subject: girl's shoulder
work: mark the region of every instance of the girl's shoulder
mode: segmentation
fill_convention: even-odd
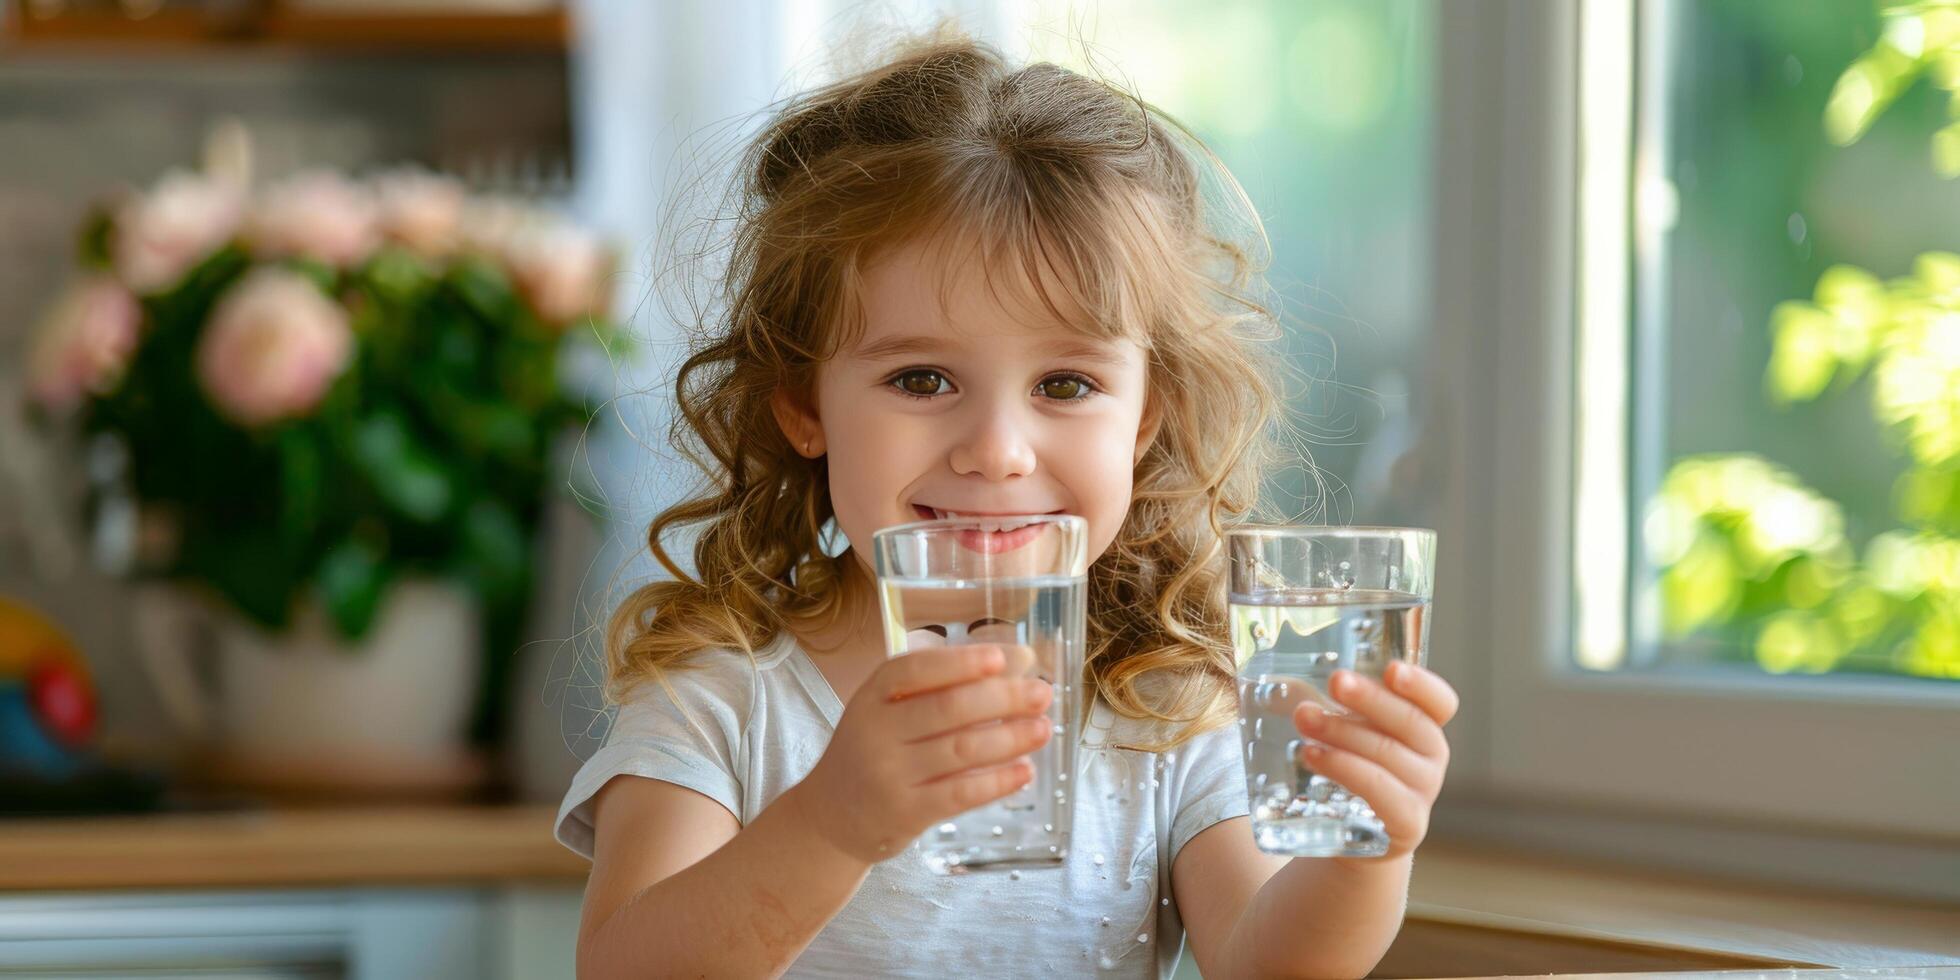
[[[782,665],[795,648],[793,639],[785,632],[749,651],[736,648],[704,648],[633,683],[621,698],[620,709],[650,708],[661,711],[671,707],[689,708],[698,705],[744,707],[752,703],[767,673]]]

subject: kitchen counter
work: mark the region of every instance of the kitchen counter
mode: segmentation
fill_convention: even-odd
[[[1823,977],[1921,977],[1960,980],[1960,908],[1796,889],[1782,889],[1517,855],[1435,841],[1418,855],[1404,931],[1376,974],[1383,977],[1542,975],[1734,976]],[[0,822],[0,893],[105,892],[406,886],[540,885],[570,896],[570,916],[588,864],[552,839],[549,807],[399,806],[264,810],[126,817]]]
[[[0,892],[126,889],[227,888],[542,881],[576,884],[584,880],[588,864],[551,838],[552,811],[549,807],[404,806],[384,807],[254,810],[208,813],[0,821]]]

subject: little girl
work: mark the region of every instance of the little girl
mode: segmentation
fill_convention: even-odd
[[[1331,691],[1352,714],[1296,713],[1311,765],[1369,800],[1394,842],[1385,859],[1284,859],[1255,849],[1235,725],[1235,664],[1227,642],[1220,523],[1252,508],[1276,402],[1251,325],[1269,322],[1245,292],[1254,270],[1203,206],[1202,175],[1236,186],[1189,134],[1132,96],[1049,63],[1013,67],[985,45],[943,40],[915,46],[881,67],[792,100],[748,149],[724,320],[678,374],[678,430],[715,475],[711,490],[655,518],[648,545],[674,578],[642,588],[617,611],[607,637],[609,691],[620,709],[607,743],[580,769],[558,815],[557,839],[593,860],[577,957],[581,976],[1170,976],[1186,939],[1207,976],[1364,976],[1398,931],[1411,863],[1445,772],[1455,693],[1433,672],[1396,664],[1384,684],[1339,673]],[[1011,675],[1012,650],[966,643],[887,659],[867,547],[875,529],[936,516],[1052,513],[1084,517],[1091,551],[1085,691],[1094,691],[1078,754],[1073,844],[1061,869],[935,877],[906,847],[930,826],[1015,791],[1033,777],[1027,755],[1050,739],[1049,684]],[[692,575],[669,556],[667,536],[696,529]]]

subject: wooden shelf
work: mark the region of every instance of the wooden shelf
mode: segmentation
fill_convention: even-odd
[[[0,891],[269,887],[524,881],[582,882],[588,863],[552,839],[553,810],[547,807],[397,806],[91,818],[0,821]]]
[[[66,14],[48,18],[31,17],[17,2],[12,8],[0,44],[15,51],[71,51],[108,50],[122,54],[145,51],[168,53],[190,50],[271,48],[326,53],[375,53],[564,52],[570,37],[569,14],[562,9],[534,13],[434,14],[327,13],[279,9],[239,23],[218,22],[194,11],[168,9],[143,19],[93,13]]]

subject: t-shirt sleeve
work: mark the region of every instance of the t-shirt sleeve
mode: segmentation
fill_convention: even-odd
[[[699,665],[666,672],[664,685],[656,679],[638,685],[620,705],[605,742],[578,770],[558,811],[554,835],[559,842],[590,860],[595,837],[592,798],[614,776],[629,775],[659,780],[690,789],[712,799],[740,819],[742,814],[741,756],[745,723],[753,708],[754,671],[746,655],[705,654]]]
[[[1170,768],[1180,776],[1180,790],[1171,827],[1169,860],[1173,862],[1186,842],[1218,822],[1246,815],[1250,812],[1238,733],[1236,726],[1226,725],[1193,737],[1177,749],[1178,758]]]

